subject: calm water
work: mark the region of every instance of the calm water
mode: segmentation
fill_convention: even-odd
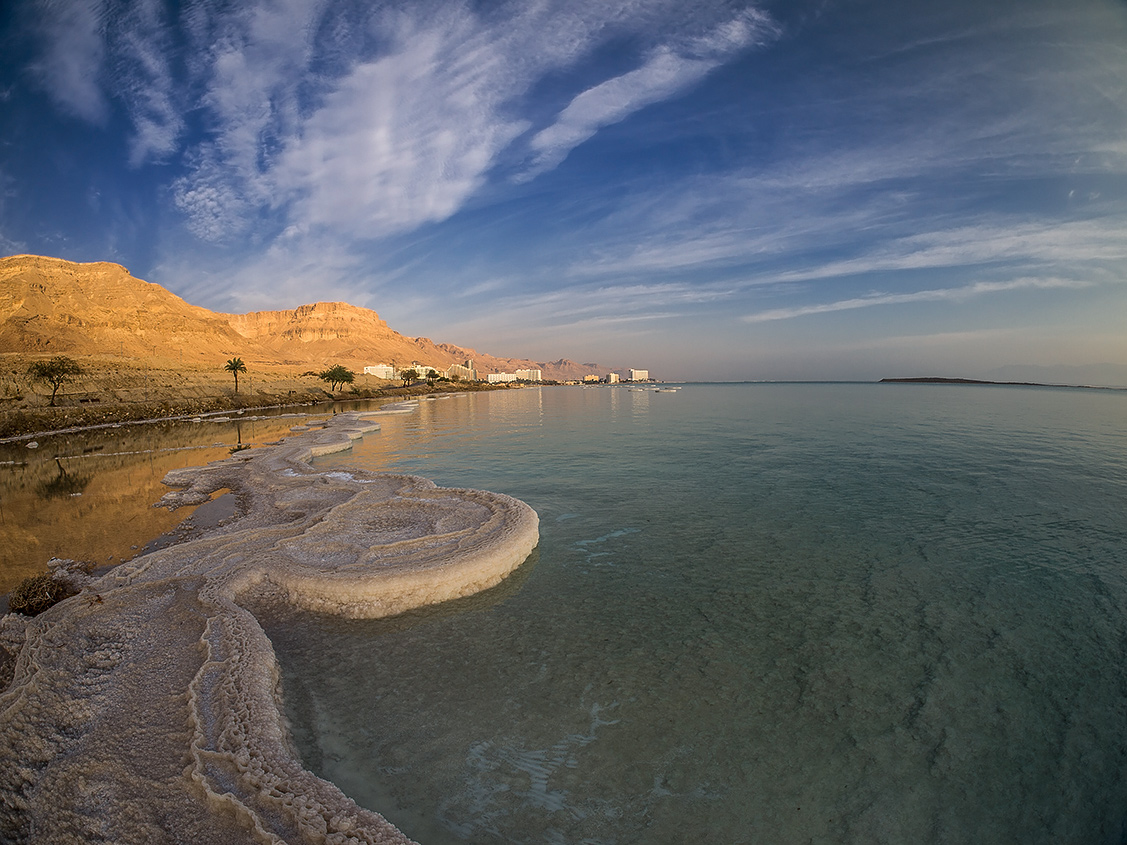
[[[27,439],[0,444],[0,598],[25,578],[45,572],[51,557],[71,558],[108,566],[136,556],[148,542],[179,524],[194,508],[183,508],[174,512],[150,507],[169,490],[161,483],[168,471],[228,457],[237,445],[260,445],[289,435],[290,427],[305,421],[304,413],[316,413],[322,418],[347,405],[303,409],[261,410],[245,414],[209,415],[200,422],[164,422],[96,429],[37,437],[37,448],[29,449]]]
[[[418,472],[444,485],[480,487],[520,496],[540,513],[542,540],[533,560],[492,594],[380,623],[303,617],[272,621],[294,736],[307,765],[423,843],[945,842],[1090,843],[1127,841],[1127,393],[1045,389],[904,385],[689,385],[675,393],[565,388],[482,394],[422,403],[419,416],[383,420],[383,432],[317,465]]]

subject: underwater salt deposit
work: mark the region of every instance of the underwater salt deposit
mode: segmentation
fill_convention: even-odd
[[[281,664],[291,730],[304,763],[426,845],[517,843],[851,842],[1020,843],[1121,842],[1127,820],[1127,391],[871,385],[688,385],[675,394],[609,389],[542,389],[451,400],[391,422],[349,454],[318,459],[316,467],[421,472],[441,484],[504,490],[531,504],[540,515],[541,542],[532,561],[493,592],[391,619],[364,621],[305,614],[266,622]]]
[[[457,843],[906,842],[1120,842],[1127,827],[1127,569],[1127,392],[1048,389],[864,385],[689,385],[678,391],[549,389],[480,394],[421,404],[413,413],[380,418],[382,429],[345,451],[274,466],[262,508],[243,502],[260,551],[248,556],[233,533],[199,549],[180,576],[122,570],[121,589],[85,594],[67,617],[4,627],[4,643],[25,649],[20,686],[3,694],[0,838],[22,841],[32,817],[41,841],[161,841],[174,818],[178,837],[197,842],[241,841],[249,818],[283,839]],[[363,548],[362,533],[376,530],[410,556],[426,550],[393,507],[378,525],[384,472],[427,477],[443,487],[502,490],[539,513],[539,543],[526,562],[488,590],[378,619],[364,619],[316,577],[259,578],[277,559],[306,568],[323,552],[352,592],[352,554],[378,572],[389,560]],[[464,548],[464,515],[485,505],[469,496],[466,509],[435,508],[428,524]],[[339,498],[354,533],[315,530],[323,502]],[[251,451],[235,454],[232,471],[257,484]],[[431,500],[434,488],[412,481],[401,495]],[[223,476],[198,485],[186,474],[190,496],[200,497]]]

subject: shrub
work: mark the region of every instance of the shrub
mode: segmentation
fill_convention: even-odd
[[[63,584],[53,579],[51,573],[45,573],[24,579],[9,595],[9,607],[11,611],[30,616],[35,616],[74,593]]]

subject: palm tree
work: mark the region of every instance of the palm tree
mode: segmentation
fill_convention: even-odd
[[[224,369],[233,374],[235,385],[235,392],[238,393],[238,377],[240,372],[244,373],[247,371],[244,363],[241,358],[236,357],[231,359],[225,364]]]

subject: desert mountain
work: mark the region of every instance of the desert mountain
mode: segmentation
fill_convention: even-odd
[[[84,355],[116,355],[132,358],[158,358],[209,366],[239,355],[249,364],[316,367],[338,362],[355,369],[380,362],[405,367],[415,361],[440,368],[471,357],[480,373],[539,367],[546,379],[580,378],[589,373],[604,374],[610,370],[597,364],[579,364],[563,358],[551,363],[499,357],[424,338],[407,337],[389,328],[376,312],[344,303],[319,302],[294,309],[233,315],[217,313],[190,304],[156,284],[136,279],[122,266],[108,262],[75,263],[48,257],[24,255],[0,258],[0,353],[42,353]]]
[[[245,353],[246,343],[223,316],[191,305],[157,285],[134,279],[123,267],[110,263],[77,264],[57,259],[34,256],[14,256],[0,260],[0,352],[77,354],[81,355],[114,354],[135,358],[155,355],[178,356],[181,347],[215,360]]]

